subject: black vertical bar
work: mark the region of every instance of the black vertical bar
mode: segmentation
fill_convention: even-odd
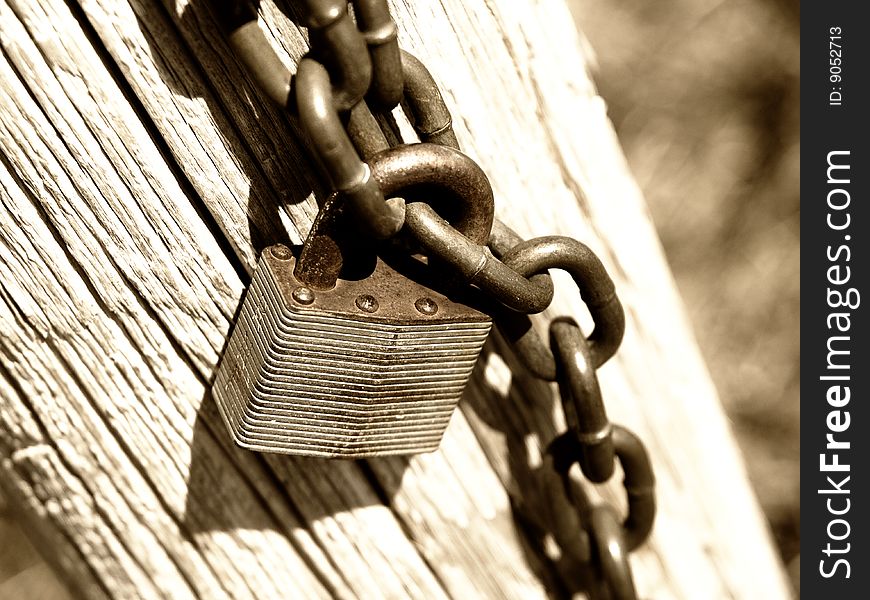
[[[801,214],[802,344],[801,385],[801,595],[806,598],[860,599],[870,597],[870,536],[867,529],[869,475],[868,470],[868,409],[867,381],[870,377],[865,300],[867,270],[870,265],[866,238],[870,236],[868,146],[870,100],[866,78],[870,72],[870,57],[867,50],[870,37],[862,3],[839,0],[801,3],[801,111],[802,133],[801,180],[802,210]]]

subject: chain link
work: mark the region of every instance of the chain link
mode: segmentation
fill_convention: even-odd
[[[557,381],[568,430],[554,439],[548,447],[549,463],[563,482],[563,491],[570,500],[573,495],[568,473],[575,463],[589,482],[604,483],[612,478],[617,462],[622,466],[629,513],[621,523],[612,507],[601,503],[590,508],[574,499],[575,508],[582,528],[573,539],[561,539],[586,560],[594,562],[613,599],[637,598],[627,556],[648,538],[656,512],[653,470],[644,445],[633,432],[608,420],[596,372],[617,350],[624,334],[625,316],[613,283],[601,261],[586,245],[569,237],[547,236],[526,241],[494,218],[492,187],[480,166],[460,151],[449,110],[433,77],[421,61],[398,47],[396,29],[385,0],[353,0],[355,22],[343,0],[306,0],[311,52],[300,61],[295,76],[283,65],[258,25],[255,6],[239,0],[220,4],[217,13],[238,56],[267,96],[297,115],[336,192],[324,203],[299,262],[302,280],[328,287],[342,266],[331,224],[345,205],[367,236],[383,239],[405,232],[418,243],[433,264],[446,268],[487,297],[501,333],[530,372],[545,381]],[[573,319],[559,316],[549,322],[549,345],[538,335],[528,314],[540,313],[550,306],[554,292],[548,269],[563,269],[571,275],[595,325],[587,338]],[[421,142],[404,146],[389,126],[388,112],[400,103]],[[375,117],[368,105],[374,106],[382,117]]]
[[[644,542],[651,532],[655,517],[656,507],[654,488],[655,480],[650,460],[643,442],[630,430],[620,425],[612,425],[612,434],[615,456],[622,468],[624,475],[623,485],[628,500],[628,512],[623,524],[623,530],[627,551],[633,551]],[[583,451],[584,441],[580,439],[570,430],[554,438],[547,450],[554,456],[554,468],[566,478],[573,463],[579,464],[583,470]]]
[[[522,275],[527,276],[553,268],[563,269],[571,275],[578,288],[580,295],[592,317],[595,327],[588,339],[592,363],[596,369],[604,364],[616,351],[623,337],[625,321],[623,308],[616,294],[614,285],[603,265],[595,254],[584,244],[571,238],[559,236],[546,236],[520,243],[502,257],[506,266]],[[536,337],[533,329],[529,328],[523,336],[512,340],[522,359],[534,374],[542,378],[551,381],[556,379],[556,362],[552,354]]]
[[[397,104],[404,84],[395,28],[385,0],[357,0],[353,5],[364,30],[360,31],[348,12],[347,2],[340,0],[306,0],[311,52],[301,60],[294,76],[283,64],[257,23],[256,11],[250,2],[236,0],[227,3],[218,11],[230,43],[257,83],[269,97],[279,105],[296,111],[302,128],[310,140],[333,185],[368,234],[378,239],[391,237],[400,230],[405,219],[402,203],[386,203],[379,187],[372,177],[370,168],[357,154],[339,115],[358,105],[370,88],[376,101],[389,108]]]
[[[589,524],[590,541],[594,549],[593,555],[597,557],[601,576],[612,600],[637,600],[637,595],[630,566],[622,527],[614,510],[609,505],[597,505],[590,510],[587,517]]]
[[[578,325],[571,318],[561,317],[550,322],[550,334],[557,366],[557,375],[566,422],[580,446],[579,463],[584,474],[591,482],[600,483],[609,480],[614,470],[615,453],[612,437],[612,428],[607,417],[591,354],[591,349]]]

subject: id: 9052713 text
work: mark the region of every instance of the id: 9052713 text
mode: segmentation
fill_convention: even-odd
[[[829,58],[828,65],[830,89],[828,102],[829,106],[841,106],[843,99],[843,45],[842,28],[838,26],[829,27]]]

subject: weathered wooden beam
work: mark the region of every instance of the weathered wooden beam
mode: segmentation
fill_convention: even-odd
[[[72,6],[60,0],[0,0],[0,485],[36,533],[65,581],[81,596],[396,597],[538,597],[577,590],[570,563],[543,552],[534,532],[565,504],[541,491],[540,450],[560,427],[551,390],[504,366],[513,359],[495,342],[484,359],[437,453],[422,456],[347,462],[253,454],[231,446],[208,393],[208,384],[258,252],[266,243],[301,240],[316,210],[311,192],[323,193],[313,164],[294,125],[261,97],[229,53],[206,3],[89,0]],[[652,540],[633,557],[639,587],[647,597],[786,597],[785,585],[712,387],[699,356],[638,190],[628,174],[601,100],[590,83],[570,16],[562,2],[443,2],[393,2],[402,44],[423,59],[440,82],[463,146],[492,178],[500,217],[526,235],[561,233],[580,238],[598,251],[613,275],[628,313],[627,340],[601,376],[610,415],[647,439],[658,474],[660,515]],[[264,1],[263,23],[293,63],[305,50],[305,37],[280,9]],[[562,277],[551,314],[584,314],[569,281]],[[621,503],[617,483],[601,494]]]

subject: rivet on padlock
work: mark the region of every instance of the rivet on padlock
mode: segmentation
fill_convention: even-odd
[[[232,436],[238,445],[254,450],[315,456],[356,458],[378,455],[426,452],[437,448],[491,327],[491,317],[450,297],[437,283],[412,280],[401,273],[400,260],[383,260],[370,249],[372,266],[367,276],[339,277],[348,254],[361,252],[360,248],[347,248],[348,233],[343,227],[339,200],[326,201],[302,250],[296,253],[279,244],[263,252],[214,382],[213,395]],[[373,171],[390,193],[398,193],[403,184],[394,182],[399,170],[403,181],[434,186],[469,211],[457,219],[457,226],[468,228],[479,238],[492,221],[492,197],[488,182],[476,198],[458,197],[470,187],[462,184],[462,177],[474,179],[483,173],[458,168],[454,184],[426,180],[425,168],[416,169],[413,156],[426,157],[417,145],[394,148],[381,160],[372,160]],[[460,165],[466,158],[456,151],[444,150]]]

